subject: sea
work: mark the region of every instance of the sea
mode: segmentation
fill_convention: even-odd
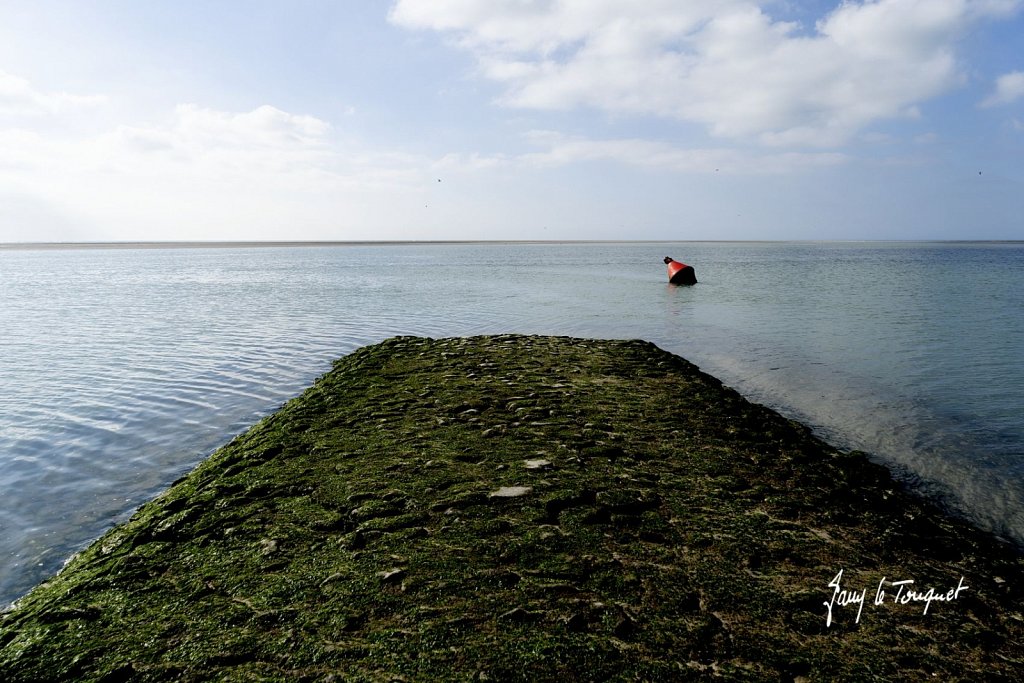
[[[0,608],[59,570],[66,560],[225,443],[312,383],[336,358],[396,334],[436,337],[520,333],[648,340],[686,358],[751,399],[805,423],[838,448],[862,450],[891,469],[905,486],[1006,540],[1024,548],[1024,242],[743,242],[489,243],[390,244],[5,246],[0,254]],[[688,288],[667,284],[664,255],[694,266],[699,283]]]

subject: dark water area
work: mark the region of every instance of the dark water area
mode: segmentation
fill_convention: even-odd
[[[1001,536],[1024,541],[1024,243],[733,243],[501,244],[495,243],[156,248],[0,250],[0,604],[10,602],[60,567],[64,560],[235,435],[303,389],[343,354],[393,335],[456,336],[509,332],[646,339],[685,357],[753,399],[808,424],[839,447],[864,449],[913,487]],[[662,259],[667,254],[694,266],[699,283],[693,287],[668,286]]]

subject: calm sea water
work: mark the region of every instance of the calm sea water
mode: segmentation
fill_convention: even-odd
[[[865,449],[914,487],[1002,536],[1024,542],[1024,243],[638,243],[630,244],[500,244],[158,249],[0,250],[0,606],[58,569],[64,560],[246,427],[303,389],[340,355],[395,334],[441,336],[509,332],[648,339],[695,362],[751,398],[807,423],[839,447]],[[661,258],[667,254],[694,265],[700,283],[690,288],[668,286]]]

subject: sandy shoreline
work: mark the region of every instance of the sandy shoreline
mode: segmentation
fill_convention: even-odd
[[[348,355],[310,389],[212,455],[197,469],[74,559],[62,573],[33,591],[0,620],[0,667],[10,680],[204,680],[227,677],[279,680],[705,680],[1013,680],[1024,667],[1024,562],[1018,552],[900,490],[886,471],[859,453],[839,453],[806,429],[748,401],[682,359],[646,343],[506,335],[442,340],[395,338]]]

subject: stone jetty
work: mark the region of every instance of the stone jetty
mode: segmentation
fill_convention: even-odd
[[[863,453],[838,452],[800,425],[749,401],[686,361],[645,342],[505,335],[451,339],[395,338],[345,356],[309,389],[220,449],[196,469],[94,543],[0,617],[0,678],[6,681],[605,681],[936,681],[1017,681],[1024,672],[1024,563],[1019,552],[907,493]]]

